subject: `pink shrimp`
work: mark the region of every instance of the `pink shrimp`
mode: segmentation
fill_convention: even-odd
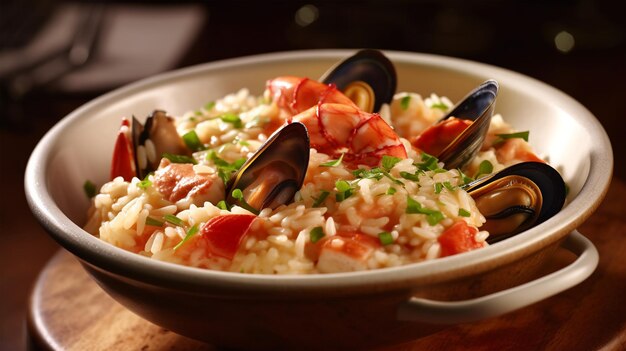
[[[288,123],[295,121],[301,122],[307,127],[312,147],[335,158],[344,153],[344,161],[351,166],[362,164],[370,166],[377,166],[384,155],[407,158],[406,150],[399,137],[387,123],[376,113],[369,113],[361,110],[332,84],[328,85],[305,78],[287,76],[278,78],[268,81],[267,88],[270,96],[277,104]]]

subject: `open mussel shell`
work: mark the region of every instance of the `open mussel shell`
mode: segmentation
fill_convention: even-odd
[[[338,89],[355,102],[360,109],[370,113],[379,111],[383,103],[390,103],[396,90],[397,82],[397,77],[394,65],[383,53],[377,50],[369,49],[364,49],[331,67],[319,80],[324,83],[329,84],[331,83],[336,85]]]
[[[246,161],[226,186],[226,202],[230,205],[241,205],[232,195],[233,190],[240,189],[247,204],[258,211],[264,208],[274,208],[292,201],[295,194],[302,186],[308,166],[310,146],[308,134],[305,125],[296,121],[281,128],[271,135],[269,139]]]
[[[181,140],[180,136],[177,132],[173,118],[168,116],[165,111],[160,110],[156,110],[147,118],[144,126],[133,116],[132,121],[131,130],[135,160],[135,164],[138,178],[142,179],[149,173],[157,169],[163,154],[167,153],[179,155],[189,155],[190,152]]]
[[[489,243],[493,243],[504,239],[542,223],[560,211],[565,201],[566,195],[566,189],[565,182],[557,171],[549,165],[538,162],[524,162],[509,167],[491,176],[482,178],[468,184],[464,188],[474,199],[478,208],[487,220],[481,229],[490,231]]]
[[[455,168],[461,168],[468,164],[480,150],[487,134],[494,111],[499,86],[495,80],[487,80],[472,91],[448,113],[440,120],[440,122],[451,117],[473,121],[473,123],[469,126],[443,150],[437,156],[440,161],[444,163],[446,168],[450,169]]]

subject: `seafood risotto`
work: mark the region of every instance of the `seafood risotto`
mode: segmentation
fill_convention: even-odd
[[[308,78],[287,76],[270,79],[262,96],[253,96],[245,88],[178,118],[169,117],[164,111],[155,111],[142,126],[136,119],[124,120],[116,141],[111,170],[111,181],[103,185],[92,201],[86,230],[113,245],[155,259],[202,268],[247,273],[282,274],[329,273],[390,267],[433,259],[480,248],[538,224],[560,210],[565,198],[565,186],[559,174],[533,153],[528,144],[528,132],[516,132],[498,115],[493,113],[498,86],[493,80],[483,83],[454,107],[449,99],[432,94],[427,99],[413,92],[394,93],[396,81],[393,65],[378,51],[364,50],[333,67],[319,82]]]

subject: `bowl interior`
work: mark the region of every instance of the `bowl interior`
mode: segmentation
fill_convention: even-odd
[[[107,94],[83,106],[72,113],[50,131],[38,146],[30,160],[26,178],[27,188],[33,193],[28,195],[35,212],[43,212],[44,222],[55,222],[57,235],[73,236],[72,240],[89,235],[77,228],[85,224],[87,208],[89,204],[82,187],[87,179],[99,186],[108,181],[111,153],[121,117],[135,115],[141,120],[156,108],[165,110],[172,115],[179,115],[202,106],[208,102],[245,87],[255,94],[263,93],[266,80],[283,75],[296,75],[317,78],[336,61],[353,53],[347,50],[332,50],[269,54],[207,64],[172,72],[138,82]],[[388,56],[394,61],[398,72],[398,90],[416,92],[425,97],[433,93],[446,96],[456,102],[485,79],[496,79],[501,86],[495,110],[517,129],[530,131],[530,142],[540,156],[545,157],[561,172],[569,187],[568,204],[559,214],[537,227],[537,231],[545,234],[568,226],[572,230],[577,217],[592,211],[601,199],[609,183],[612,169],[612,151],[606,134],[598,122],[589,111],[565,94],[540,82],[516,73],[492,66],[439,56],[396,52],[389,52]],[[88,245],[97,246],[100,251],[106,250],[104,244],[91,241]],[[62,214],[44,209],[58,208]],[[508,241],[522,241],[519,235]],[[451,260],[460,266],[464,262]]]

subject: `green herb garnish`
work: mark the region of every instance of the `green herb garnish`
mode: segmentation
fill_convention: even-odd
[[[244,199],[243,192],[239,189],[234,189],[231,194],[233,198],[234,198],[239,201],[239,206],[257,215],[259,214],[259,210],[256,209],[246,202],[245,197]]]
[[[239,116],[235,114],[229,113],[228,113],[221,115],[219,118],[224,122],[233,124],[233,127],[239,129],[243,127],[243,124]]]
[[[440,194],[443,189],[443,184],[439,182],[435,183],[434,182],[434,186],[435,194]]]
[[[320,166],[327,167],[335,167],[341,165],[345,153],[342,153],[339,159],[335,160],[331,160],[327,162],[321,163]]]
[[[492,144],[498,144],[508,139],[511,139],[520,138],[528,142],[529,136],[529,131],[524,131],[520,132],[505,134],[496,134],[497,137],[500,137]]]
[[[205,104],[204,109],[208,111],[212,110],[215,106],[217,104],[213,101],[212,101]]]
[[[466,175],[459,169],[457,169],[457,170],[462,181],[462,185],[466,185],[472,182],[474,179]]]
[[[197,161],[192,157],[184,155],[178,155],[166,153],[165,152],[162,156],[167,159],[173,163],[183,163],[181,164],[188,163],[197,164]]]
[[[391,233],[386,231],[378,234],[378,237],[382,245],[388,245],[393,243],[393,237]]]
[[[438,223],[445,218],[440,211],[426,208],[422,207],[420,203],[413,199],[409,196],[407,196],[407,204],[406,213],[411,214],[425,214],[427,217],[427,222],[432,226]]]
[[[390,187],[387,191],[386,194],[388,195],[392,195],[396,193],[397,191],[394,187]]]
[[[196,224],[190,228],[186,233],[186,235],[184,239],[175,246],[174,247],[173,249],[176,250],[179,248],[192,237],[197,233],[199,229],[197,224]]]
[[[343,180],[338,180],[335,184],[335,186],[337,190],[337,192],[335,196],[337,201],[339,202],[344,200],[351,196],[353,191],[356,190],[347,181]]]
[[[389,172],[397,163],[401,161],[401,159],[397,157],[385,155],[382,158],[382,166],[385,171]]]
[[[449,181],[445,181],[444,183],[443,181],[443,186],[450,191],[454,191],[455,190],[455,186],[452,185]]]
[[[190,150],[195,152],[198,151],[206,150],[206,149],[205,145],[201,142],[195,130],[191,130],[182,136],[183,141]]]
[[[164,225],[164,222],[157,220],[151,217],[147,217],[144,224],[152,226],[161,227]]]
[[[97,190],[95,184],[89,180],[86,180],[83,185],[83,189],[87,197],[91,199],[97,195]]]
[[[458,215],[462,217],[470,217],[471,215],[472,214],[468,211],[462,208],[459,208]]]
[[[478,172],[475,177],[477,179],[482,175],[492,174],[493,170],[493,166],[491,162],[487,160],[483,160],[479,165],[478,170]]]
[[[137,186],[140,188],[145,190],[146,189],[152,185],[152,183],[149,179],[150,174],[153,174],[151,173],[150,173],[146,175],[143,180],[137,183]]]
[[[408,109],[411,98],[411,96],[409,95],[405,95],[407,96],[402,97],[400,103],[400,107],[401,105],[402,110],[406,110]]]
[[[313,243],[315,243],[325,236],[325,234],[322,227],[320,226],[312,228],[309,234],[310,236],[310,241]]]
[[[433,109],[439,109],[443,111],[447,111],[449,107],[449,106],[442,102],[437,102],[439,103],[435,103],[430,106],[432,110]]]
[[[401,171],[400,174],[401,177],[405,179],[415,181],[419,181],[419,175],[417,174],[413,174],[405,171]]]
[[[230,210],[227,203],[223,200],[221,200],[215,205],[220,209],[230,211]]]
[[[246,158],[241,158],[236,160],[232,163],[227,162],[218,156],[215,150],[209,150],[206,155],[205,159],[213,162],[217,168],[218,176],[223,180],[224,184],[228,183],[232,174],[240,169],[242,165],[246,162]]]
[[[326,190],[322,190],[320,194],[317,198],[314,198],[315,202],[313,203],[313,207],[318,207],[322,204],[323,204],[326,199],[330,193],[330,192]]]
[[[176,226],[183,226],[183,220],[174,215],[170,214],[166,214],[163,218],[169,223],[170,223]]]
[[[438,159],[435,157],[424,152],[421,154],[421,158],[422,162],[414,164],[419,170],[426,171],[436,171],[440,169],[438,165]]]

